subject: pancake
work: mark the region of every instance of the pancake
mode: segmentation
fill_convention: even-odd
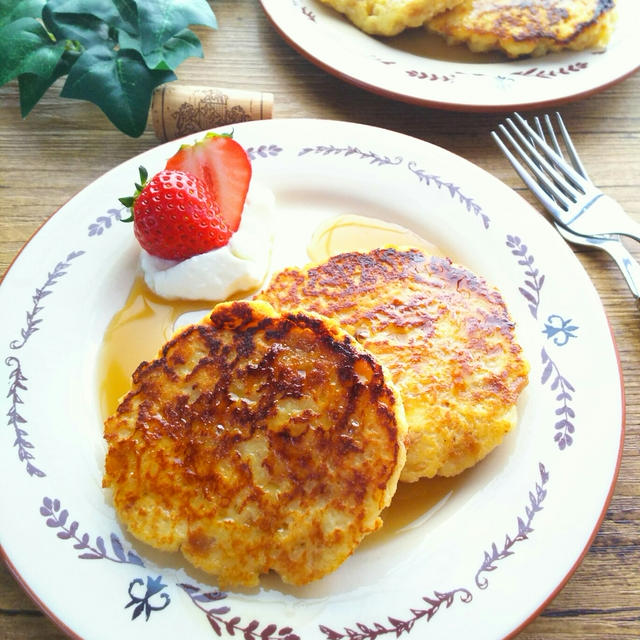
[[[300,269],[288,268],[275,275],[266,289],[257,296],[280,310],[305,309],[335,319],[388,369],[401,395],[409,428],[406,463],[400,480],[414,481],[422,477],[453,476],[474,465],[498,445],[517,420],[516,402],[527,381],[529,368],[515,337],[514,325],[499,292],[477,275],[445,258],[426,255],[420,250],[388,247],[366,253],[354,252],[336,255],[323,263]]]
[[[344,15],[361,30],[371,35],[394,36],[409,27],[420,27],[430,18],[443,11],[459,4],[462,0],[320,0]]]
[[[195,566],[217,575],[220,586],[256,585],[261,574],[274,570],[288,583],[304,584],[337,569],[366,535],[381,526],[380,512],[391,501],[405,457],[406,425],[401,400],[382,366],[331,320],[304,313],[278,314],[266,302],[230,302],[216,306],[209,317],[174,336],[162,349],[155,361],[142,363],[133,375],[133,387],[104,425],[108,449],[103,486],[112,489],[116,513],[135,537],[161,550],[179,550]]]
[[[427,29],[445,37],[450,44],[466,43],[471,50],[479,52],[498,49],[513,58],[525,55],[537,56],[564,49],[579,50],[606,47],[615,24],[615,0],[541,0],[535,3],[528,0],[464,0],[460,5],[427,21]]]

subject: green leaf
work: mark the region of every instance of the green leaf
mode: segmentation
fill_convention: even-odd
[[[71,69],[61,93],[63,97],[88,100],[98,106],[115,126],[128,135],[136,137],[142,134],[146,125],[153,89],[160,84],[174,80],[176,76],[170,71],[161,71],[148,69],[139,53],[132,50],[114,50],[104,46],[95,46],[83,52]]]
[[[30,73],[23,73],[18,77],[20,96],[21,114],[25,118],[55,80],[67,74],[76,56],[66,58],[63,54],[50,76],[40,76]]]
[[[158,53],[159,60],[153,55],[149,55],[145,57],[145,62],[154,69],[176,69],[187,57],[203,57],[203,51],[199,38],[189,29],[184,29],[166,42],[162,48]],[[121,31],[119,41],[121,49],[134,49],[142,53],[139,40],[131,37],[127,34]]]
[[[0,28],[4,25],[24,17],[39,18],[46,0],[0,0]]]
[[[182,33],[190,25],[204,25],[216,29],[217,23],[214,13],[206,0],[157,0],[153,2],[138,2],[138,15],[140,50],[149,68],[160,68],[164,66],[172,68],[165,56],[164,46],[175,37],[183,38]],[[170,59],[175,59],[175,55],[167,55]]]
[[[29,73],[44,77],[51,75],[59,61],[65,49],[65,42],[54,42],[44,28],[35,18],[23,17],[0,28],[0,41],[4,50],[3,55],[0,56],[0,86],[24,73]]]
[[[136,4],[134,0],[48,0],[47,4],[52,14],[81,14],[93,16],[108,25],[120,30],[124,30],[132,34],[138,33]]]
[[[118,28],[116,23],[111,25],[128,33],[135,34],[138,32],[138,12],[136,0],[112,0],[117,9],[121,20],[121,26]]]
[[[111,38],[107,24],[95,16],[88,14],[81,14],[54,12],[50,3],[43,8],[42,16],[45,27],[52,33],[57,40],[70,40],[82,43],[84,49],[93,45],[110,41],[113,47],[117,44],[115,39]]]
[[[116,127],[131,136],[139,136],[145,129],[153,89],[160,84],[177,79],[172,71],[187,57],[204,55],[198,38],[188,26],[197,24],[217,28],[216,18],[207,0],[0,0],[0,86],[18,77],[22,115],[26,116],[52,84],[60,77],[68,76],[61,92],[62,97],[88,100],[99,106]]]
[[[176,69],[187,57],[203,57],[203,52],[201,43],[198,37],[189,29],[184,29],[166,42],[163,48],[163,59],[170,69]]]

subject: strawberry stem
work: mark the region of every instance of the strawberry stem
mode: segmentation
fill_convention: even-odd
[[[118,199],[120,203],[130,210],[130,216],[126,218],[121,218],[120,222],[132,222],[134,219],[134,208],[135,202],[146,184],[148,177],[148,172],[144,166],[139,166],[139,183],[134,183],[135,189],[134,195],[120,198]]]

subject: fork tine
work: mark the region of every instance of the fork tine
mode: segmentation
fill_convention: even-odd
[[[551,129],[548,130],[548,134],[551,139],[551,143],[555,151],[560,157],[564,158],[562,151],[559,145],[552,127]],[[546,142],[546,136],[541,123],[540,119],[537,115],[534,119],[534,123],[538,134],[542,140]],[[531,137],[530,141],[533,145],[534,141]]]
[[[559,156],[564,157],[561,150],[554,132],[552,128],[548,129],[548,134],[551,139],[551,143],[554,149]],[[542,140],[546,142],[546,137],[539,117],[535,115],[534,121],[535,127],[538,134]],[[534,145],[533,137],[528,140]],[[552,194],[548,194],[552,197]]]
[[[540,183],[545,173],[552,181],[548,186],[555,185],[551,195],[562,192],[573,204],[582,193],[571,183],[547,159],[548,154],[554,154],[557,162],[562,160],[544,141],[542,137],[538,136],[527,124],[526,136],[511,119],[507,118],[506,122],[515,134],[526,151],[520,149],[523,159],[536,175]],[[566,209],[569,204],[565,199],[563,205]],[[530,166],[528,160],[535,166],[537,170]],[[510,136],[510,141],[514,140]]]
[[[571,242],[589,246],[596,246],[609,252],[611,255],[619,250],[616,248],[611,248],[612,244],[618,241],[615,236],[581,236],[574,233],[556,221],[554,223],[558,230],[565,239]],[[559,112],[556,112],[556,117],[560,127],[562,136],[573,166],[585,179],[590,180],[573,144]],[[564,159],[564,154],[556,136],[554,127],[548,114],[544,114],[544,120],[551,145],[557,154]],[[534,119],[535,128],[539,136],[546,142],[546,136],[540,119],[537,115]]]
[[[599,236],[612,242],[609,247],[620,246],[618,236],[623,235],[640,241],[640,223],[633,220],[615,200],[605,194],[580,172],[581,163],[562,122],[561,129],[562,137],[571,153],[573,166],[564,160],[557,138],[551,141],[556,150],[547,143],[541,123],[536,122],[537,133],[519,114],[515,113],[522,130],[511,119],[506,119],[506,123],[518,139],[518,143],[504,124],[499,125],[498,130],[514,148],[515,156],[495,132],[491,132],[494,140],[524,182],[557,222],[573,233],[588,237]],[[553,128],[548,122],[549,137],[554,138]],[[562,193],[572,201],[567,202]]]
[[[493,139],[502,151],[522,180],[543,205],[543,206],[556,215],[560,215],[561,211],[555,199],[549,195],[545,189],[539,185],[537,181],[533,179],[531,175],[520,163],[509,149],[503,142],[496,132],[491,132]],[[509,134],[501,124],[500,129],[504,129],[503,133]]]
[[[514,113],[515,117],[522,128],[526,132],[529,137],[533,139],[540,150],[549,162],[556,168],[584,194],[587,190],[589,183],[575,170],[566,163],[560,154],[559,156],[535,131],[520,114]],[[521,138],[525,139],[523,135],[512,122],[509,123],[512,128]]]
[[[556,118],[564,143],[566,147],[572,163],[576,169],[585,179],[589,180],[588,175],[574,146],[561,116],[559,112],[555,112]],[[546,117],[549,121],[549,126],[551,126],[548,114]]]
[[[517,171],[524,182],[533,190],[532,184],[539,186],[548,197],[545,200],[545,207],[549,201],[556,203],[554,210],[560,211],[559,206],[565,211],[569,208],[570,203],[560,189],[556,186],[555,181],[549,178],[547,173],[554,172],[546,161],[520,133],[521,142],[527,146],[527,153],[523,148],[519,142],[514,139],[504,125],[499,125],[499,129],[514,149],[519,157],[526,165],[529,170],[535,177],[535,182],[531,177],[520,165],[524,172]]]
[[[571,162],[575,170],[587,180],[591,180],[590,179],[565,126],[562,117],[558,111],[555,115],[565,146]],[[550,144],[559,157],[564,158],[564,154],[560,145],[552,122],[549,114],[544,114],[544,121],[547,131],[546,136],[539,117],[537,115],[534,120],[536,131],[542,140],[546,142],[548,136],[550,140]]]
[[[549,144],[560,158],[565,159],[563,151],[559,143],[552,123],[548,114],[544,114],[544,120],[547,130],[546,136],[539,116],[534,117],[535,128],[542,141],[547,142],[547,135],[550,140]],[[572,145],[572,151],[570,151],[570,159],[576,170],[582,173],[584,170],[575,150]],[[566,144],[567,142],[571,142],[565,128],[566,137],[563,136]],[[533,145],[535,142],[531,137],[530,141]],[[559,119],[561,114],[557,113]]]
[[[554,128],[549,118],[548,114],[545,114],[544,117],[545,124],[547,128],[547,133],[550,139],[552,147],[559,156],[564,159],[564,155],[557,139]],[[538,132],[545,142],[546,140],[542,126],[538,117],[536,117],[536,121]]]

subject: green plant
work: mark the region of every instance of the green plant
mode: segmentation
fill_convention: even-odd
[[[116,127],[128,135],[136,137],[142,134],[146,125],[153,90],[156,86],[177,79],[173,70],[187,57],[203,55],[200,41],[189,25],[202,25],[217,29],[216,17],[206,0],[0,0],[0,86],[16,78],[19,84],[21,112],[25,118],[56,79],[66,76],[60,95],[64,97],[87,100],[96,104]]]

